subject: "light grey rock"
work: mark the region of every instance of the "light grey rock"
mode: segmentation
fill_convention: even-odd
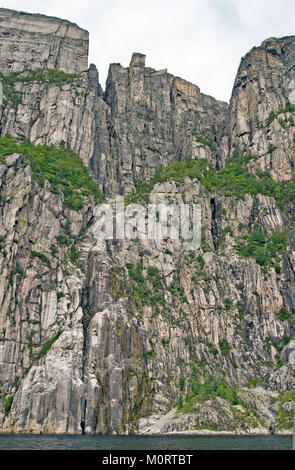
[[[295,313],[293,213],[279,206],[274,198],[261,195],[226,196],[220,192],[208,192],[197,178],[157,183],[143,202],[200,203],[202,207],[202,244],[197,253],[182,250],[182,241],[132,240],[97,242],[94,237],[94,198],[84,198],[84,206],[78,213],[64,206],[62,194],[53,190],[48,181],[40,187],[26,158],[17,153],[0,160],[0,432],[75,433],[258,432],[285,432],[289,429],[295,380],[294,369],[285,365],[285,342],[294,335],[294,321],[281,320],[278,314],[282,306]],[[88,33],[67,21],[0,9],[0,65],[3,76],[19,71],[21,79],[14,82],[0,114],[1,134],[43,145],[67,146],[80,156],[99,187],[112,204],[117,194],[131,194],[138,183],[149,180],[159,167],[188,158],[196,160],[206,158],[217,169],[223,168],[235,145],[257,156],[247,164],[251,171],[268,170],[276,181],[294,180],[294,152],[292,111],[276,114],[288,105],[286,99],[294,58],[294,38],[273,39],[251,52],[241,63],[229,106],[201,93],[198,87],[163,70],[157,71],[145,66],[145,55],[134,53],[128,68],[111,64],[105,92],[101,88],[96,66],[87,66]],[[288,233],[288,249],[266,270],[251,257],[242,258],[235,247],[256,225],[269,237],[275,231]],[[194,401],[186,414],[176,410],[180,397],[184,401],[196,382],[203,382],[209,375],[235,389],[240,401],[217,397]],[[78,75],[56,82],[34,75],[33,70],[49,68]],[[71,245],[75,245],[79,256],[75,264],[70,255]],[[68,235],[69,245],[58,244],[58,235]],[[42,253],[47,258],[33,256],[32,252]]]
[[[40,15],[26,13],[0,8],[0,33],[1,37],[0,48],[0,64],[1,72],[5,74],[13,72],[22,72],[28,70],[34,70],[46,67],[50,69],[61,70],[67,73],[80,73],[87,70],[88,66],[88,32],[80,28],[76,25],[66,20]]]

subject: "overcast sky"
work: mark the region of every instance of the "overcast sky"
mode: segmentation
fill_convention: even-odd
[[[141,52],[147,55],[146,65],[156,69],[167,68],[169,72],[197,84],[203,92],[225,101],[229,100],[233,83],[240,59],[252,46],[258,45],[265,39],[272,36],[282,36],[295,34],[295,0],[133,0],[5,0],[0,3],[1,7],[30,12],[41,13],[67,19],[90,31],[90,62],[95,63],[99,71],[101,84],[104,86],[110,62],[119,62],[124,66],[128,66],[132,52]]]

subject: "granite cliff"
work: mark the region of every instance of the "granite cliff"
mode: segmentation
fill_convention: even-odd
[[[4,95],[0,116],[0,432],[31,433],[141,433],[206,430],[239,432],[285,432],[291,429],[295,379],[294,367],[286,365],[286,348],[295,335],[295,240],[294,236],[295,156],[295,37],[269,38],[242,58],[229,105],[201,93],[198,87],[163,70],[158,71],[145,67],[145,55],[134,53],[128,68],[111,63],[105,91],[101,87],[96,66],[88,64],[88,32],[64,20],[0,9],[0,74]],[[101,200],[111,201],[118,195],[124,195],[132,202],[188,202],[202,205],[202,243],[198,251],[183,251],[181,241],[126,240],[97,242],[93,234],[95,205]]]

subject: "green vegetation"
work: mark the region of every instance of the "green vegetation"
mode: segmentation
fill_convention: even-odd
[[[39,359],[45,355],[52,346],[56,340],[60,337],[61,333],[62,332],[58,332],[53,338],[44,343],[40,352],[38,355],[38,359]]]
[[[236,305],[236,307],[239,313],[239,318],[242,318],[245,313],[243,305],[241,301],[238,301]]]
[[[275,182],[267,172],[256,171],[256,174],[250,172],[247,165],[249,161],[255,158],[253,155],[242,153],[236,148],[231,156],[227,161],[224,168],[218,171],[205,159],[196,160],[186,159],[180,162],[174,162],[164,168],[159,168],[151,179],[146,183],[137,183],[136,192],[130,195],[126,199],[127,203],[134,202],[141,198],[145,200],[156,184],[171,180],[178,182],[182,182],[186,177],[198,179],[208,191],[212,192],[216,191],[228,196],[233,196],[242,197],[246,194],[250,194],[254,195],[259,194],[274,197],[281,207],[285,207],[294,203],[295,199],[295,181],[283,182]]]
[[[185,390],[184,389],[185,383],[185,379],[184,377],[180,377],[179,382],[179,386],[181,391]]]
[[[261,385],[261,384],[263,380],[261,377],[256,378],[250,379],[246,385],[247,388],[254,388],[260,385]]]
[[[187,302],[187,300],[184,289],[181,283],[180,272],[178,271],[174,273],[173,278],[168,288],[169,292],[175,297],[173,298],[178,298],[182,301],[180,302]]]
[[[266,123],[268,127],[273,123],[275,119],[277,119],[280,114],[293,113],[295,113],[295,107],[291,105],[292,104],[288,102],[285,107],[285,108],[279,110],[275,112],[273,111],[270,113]]]
[[[282,409],[281,408],[278,412],[278,416],[276,420],[276,425],[280,430],[287,429],[292,429],[293,419],[293,410],[291,411],[286,411]]]
[[[208,430],[215,431],[215,432],[219,431],[219,428],[217,424],[213,423],[208,423],[206,424],[202,424],[195,427],[195,430]]]
[[[240,154],[239,150],[235,149],[231,157],[227,161],[225,166],[219,171],[212,171],[210,175],[204,180],[204,184],[210,191],[214,190],[221,191],[224,195],[229,196],[235,195],[240,197],[246,194],[252,194],[254,195],[260,193],[270,195],[274,190],[274,183],[269,174],[260,172],[259,177],[250,172],[246,164],[255,157],[249,154]]]
[[[225,356],[229,356],[230,351],[230,347],[228,341],[226,339],[222,339],[224,340],[219,341],[219,346],[221,353]]]
[[[218,397],[222,398],[226,400],[233,405],[239,404],[239,398],[237,392],[237,388],[230,386],[225,383],[224,379],[218,381],[212,376],[206,374],[204,378],[204,383],[192,379],[190,386],[190,393],[187,394],[185,398],[185,403],[178,403],[178,408],[181,413],[189,413],[194,411],[194,405],[197,403],[204,402],[208,400],[214,400]]]
[[[278,318],[282,321],[292,321],[293,317],[293,316],[286,307],[282,307],[277,314]]]
[[[283,350],[283,349],[291,340],[290,336],[284,335],[282,339],[278,341],[277,337],[275,340],[269,337],[265,338],[265,343],[268,350],[270,350],[272,345],[279,353]]]
[[[231,299],[226,298],[224,302],[225,308],[227,311],[230,310],[232,304],[230,300]]]
[[[4,412],[6,418],[9,414],[12,406],[14,396],[10,396],[6,398],[4,402]]]
[[[22,77],[18,76],[16,80],[28,83],[35,81],[46,82],[53,84],[60,85],[68,83],[72,83],[74,80],[81,79],[81,76],[77,74],[69,74],[64,72],[60,70],[48,69],[38,69],[40,70],[33,71],[26,77]]]
[[[284,183],[276,183],[275,185],[275,189],[274,193],[269,195],[273,195],[277,201],[278,205],[283,208],[294,205],[295,197],[295,181],[288,181]]]
[[[78,259],[80,255],[75,245],[72,245],[70,251],[70,259],[71,263],[76,265]]]
[[[251,233],[247,235],[246,242],[239,242],[235,247],[239,254],[244,257],[253,257],[259,265],[264,266],[275,266],[275,262],[279,257],[286,250],[287,244],[287,239],[285,233],[278,232],[274,232],[268,237],[259,229],[254,229]]]
[[[47,256],[39,252],[33,251],[31,251],[31,253],[32,257],[36,257],[40,259],[43,263],[49,266],[50,266],[50,260],[46,257]]]
[[[201,269],[204,269],[205,265],[205,262],[202,256],[200,255],[198,255],[197,258],[197,260],[200,265]]]
[[[193,131],[192,134],[196,139],[196,140],[204,146],[209,148],[212,152],[216,152],[217,148],[215,144],[211,141],[204,138],[205,137],[197,133],[197,131]]]
[[[0,79],[3,84],[3,95],[4,99],[3,101],[4,105],[11,104],[15,109],[21,102],[21,97],[22,93],[14,88],[17,83],[28,83],[39,82],[47,84],[62,85],[66,83],[72,83],[76,80],[82,78],[76,74],[68,74],[62,71],[50,69],[38,69],[38,70],[26,72],[15,72],[9,75],[4,75],[0,72]]]
[[[170,179],[181,182],[187,177],[194,178],[203,179],[204,176],[208,175],[210,171],[213,171],[213,167],[208,162],[205,158],[197,161],[189,159],[187,159],[180,162],[175,162],[171,164],[164,168],[158,168],[154,176],[147,182],[138,184],[135,193],[130,195],[126,198],[126,202],[128,203],[136,201],[141,198],[150,193],[153,188],[157,183],[161,183],[169,180]]]
[[[190,385],[190,391],[184,398],[181,394],[178,399],[177,406],[179,414],[196,412],[195,407],[197,403],[201,403],[210,400],[214,401],[218,397],[227,401],[230,405],[231,410],[235,420],[241,423],[247,423],[252,429],[264,424],[257,411],[253,406],[248,404],[241,398],[242,392],[236,387],[226,384],[224,379],[218,380],[206,373],[204,377],[204,383],[202,383],[193,379]],[[200,428],[211,429],[208,424],[203,424]],[[243,410],[236,408],[238,404]]]
[[[70,245],[71,241],[69,237],[67,235],[61,234],[62,235],[58,235],[56,238],[57,243],[62,246],[66,246]]]
[[[63,192],[65,205],[76,211],[80,210],[83,206],[83,196],[93,196],[97,202],[102,200],[103,196],[92,179],[83,163],[82,159],[69,149],[38,145],[36,146],[27,141],[19,143],[10,136],[5,136],[0,138],[0,156],[6,156],[11,154],[17,152],[25,156],[31,164],[34,176],[42,187],[46,179],[49,181],[53,190],[57,192],[60,190]]]
[[[278,416],[276,421],[276,425],[280,430],[287,429],[292,429],[293,423],[293,411],[294,395],[294,391],[289,391],[285,392],[279,392],[279,396],[278,397],[277,402],[279,406]],[[289,411],[284,410],[283,405],[288,402],[291,402],[292,404],[291,410]]]
[[[163,296],[164,288],[164,281],[158,269],[154,267],[149,267],[147,273],[146,279],[142,274],[143,264],[141,259],[140,261],[136,266],[132,264],[128,263],[126,266],[128,270],[129,276],[131,283],[133,294],[133,299],[138,306],[151,305],[151,306],[164,305],[164,300]],[[149,283],[152,287],[152,290],[148,285]]]
[[[275,38],[265,42],[259,46],[255,46],[248,52],[242,57],[240,63],[241,63],[251,55],[253,51],[267,51],[271,46],[274,41],[280,42],[283,41],[290,39],[288,38],[293,38],[293,36],[283,36],[285,37]]]
[[[0,79],[2,83],[3,89],[3,105],[5,106],[9,103],[13,108],[17,108],[18,106],[21,102],[21,92],[15,90],[14,87],[15,80],[16,76],[16,74],[8,75],[10,76],[4,76],[1,72],[0,75]]]
[[[243,403],[242,405],[244,409],[244,411],[242,411],[238,409],[233,406],[231,406],[231,411],[233,415],[235,420],[241,423],[246,423],[252,428],[256,428],[260,425],[259,424],[263,425],[265,420],[259,419],[259,415],[255,408],[253,406]]]
[[[146,354],[147,357],[152,358],[154,355],[154,351],[147,351]]]
[[[126,264],[131,282],[133,293],[133,299],[138,306],[144,305],[146,303],[146,299],[150,297],[151,293],[150,289],[146,286],[146,281],[142,274],[142,262],[139,262],[136,266],[130,263]]]
[[[207,345],[209,350],[211,354],[216,357],[218,354],[218,349],[212,344],[214,343],[208,342]]]

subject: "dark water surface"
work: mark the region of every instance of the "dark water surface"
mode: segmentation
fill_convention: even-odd
[[[100,435],[85,435],[77,436],[61,435],[57,436],[51,435],[0,435],[0,449],[3,450],[288,450],[292,448],[292,436],[278,436],[274,435],[262,436],[225,436],[173,435],[147,436],[122,436]]]

